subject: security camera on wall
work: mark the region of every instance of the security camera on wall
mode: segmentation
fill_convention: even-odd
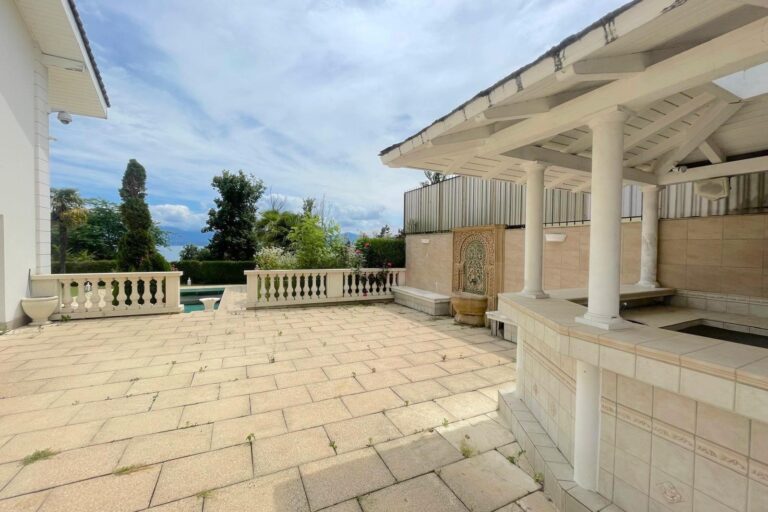
[[[67,125],[71,123],[72,121],[72,115],[65,111],[61,111],[57,113],[57,118],[62,124]]]

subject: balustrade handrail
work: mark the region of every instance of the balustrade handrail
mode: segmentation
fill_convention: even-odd
[[[52,318],[57,319],[66,316],[72,318],[88,318],[168,313],[177,313],[183,310],[180,298],[180,282],[183,271],[142,271],[137,272],[103,272],[30,275],[32,296],[55,296],[60,299]]]
[[[401,286],[405,284],[405,268],[333,268],[329,269],[283,269],[265,270],[257,269],[244,271],[247,282],[247,307],[277,307],[291,305],[390,299],[394,297],[392,286]]]
[[[133,272],[115,272],[109,271],[107,272],[68,273],[54,274],[38,274],[29,276],[34,281],[39,281],[55,279],[79,279],[93,277],[109,276],[113,278],[127,278],[132,277],[137,278],[149,276],[177,276],[182,277],[183,271],[155,271]]]

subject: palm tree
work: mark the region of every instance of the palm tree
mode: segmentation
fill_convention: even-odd
[[[59,236],[59,273],[66,273],[66,258],[69,230],[81,226],[86,222],[88,213],[83,200],[76,189],[68,188],[63,189],[51,189],[51,219],[58,224]]]

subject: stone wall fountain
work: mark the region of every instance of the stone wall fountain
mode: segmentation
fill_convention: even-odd
[[[453,233],[453,272],[451,305],[456,322],[470,325],[481,326],[485,325],[485,312],[489,309],[496,309],[497,297],[503,282],[503,245],[504,225],[492,225],[455,229]]]

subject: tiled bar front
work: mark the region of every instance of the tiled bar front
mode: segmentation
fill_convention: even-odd
[[[517,327],[518,355],[518,392],[525,405],[567,461],[573,465],[576,360],[580,360],[600,367],[602,398],[599,492],[627,512],[718,511],[758,512],[768,510],[768,350],[639,325],[622,331],[605,331],[574,323],[574,317],[584,314],[584,307],[559,299],[534,300],[512,295],[500,296],[499,310],[513,319]]]

